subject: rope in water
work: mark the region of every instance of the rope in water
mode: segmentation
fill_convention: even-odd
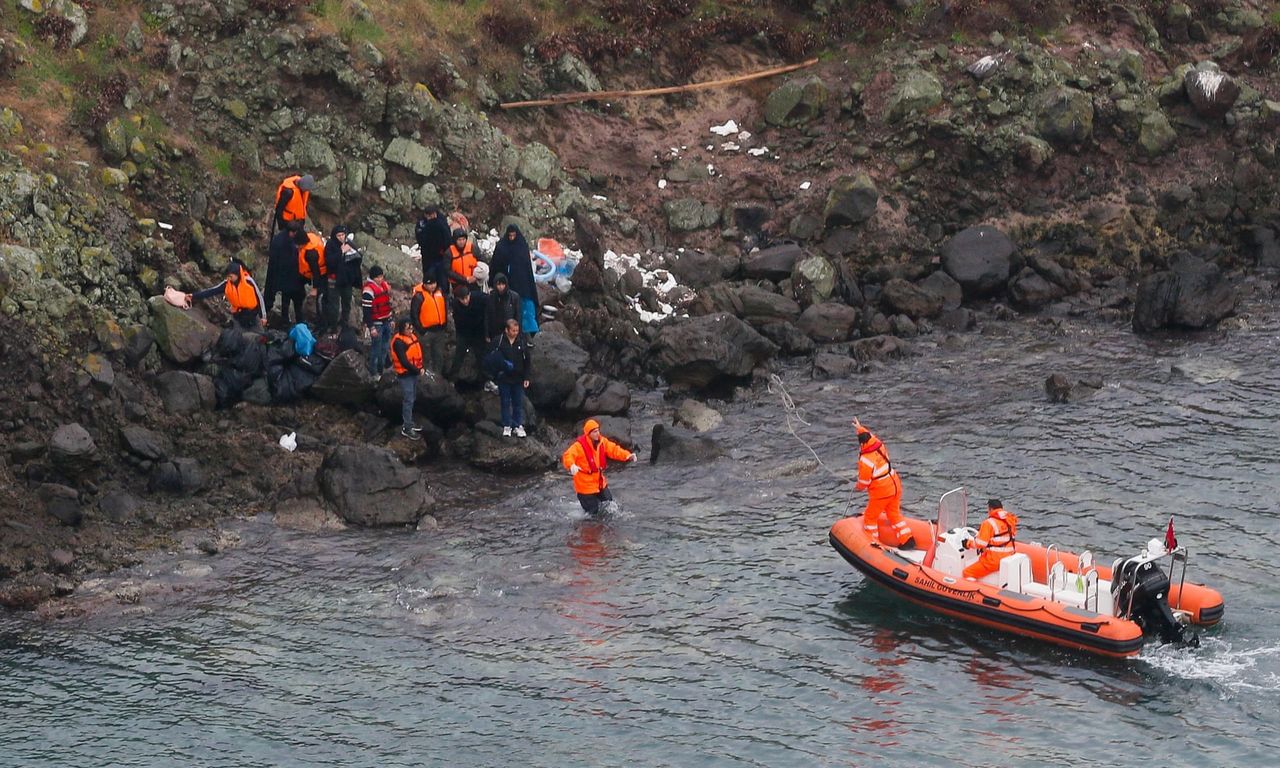
[[[778,374],[771,374],[769,380],[767,388],[769,393],[778,395],[784,410],[787,428],[791,435],[807,449],[820,467],[833,478],[842,483],[848,482],[847,477],[831,469],[821,458],[812,445],[799,434],[796,429],[796,423],[809,427],[813,425],[806,419],[803,409],[797,405]],[[853,505],[853,490],[851,489],[846,511]]]

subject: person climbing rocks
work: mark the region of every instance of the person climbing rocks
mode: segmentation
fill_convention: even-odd
[[[437,205],[431,205],[425,209],[415,226],[415,238],[420,250],[423,279],[430,273],[434,274],[439,285],[445,285],[448,278],[444,265],[445,253],[452,241],[450,229],[445,217]]]
[[[500,398],[500,411],[504,438],[513,434],[522,439],[528,435],[524,427],[524,390],[529,387],[532,370],[530,351],[527,342],[516,321],[510,319],[492,354],[501,357],[501,369],[494,377]]]
[[[902,549],[914,549],[916,545],[911,530],[902,517],[900,507],[903,490],[900,478],[890,461],[887,447],[855,418],[852,424],[856,427],[860,453],[858,479],[854,488],[868,492],[868,502],[863,514],[863,526],[869,537],[877,538],[879,516],[883,513],[888,520],[896,540],[883,543]]]
[[[469,352],[475,361],[478,373],[483,376],[483,357],[487,348],[485,341],[485,295],[479,287],[459,285],[454,287],[450,305],[450,312],[454,319],[455,335],[455,353],[450,366],[449,373],[450,378],[458,378],[466,356]]]
[[[474,252],[474,245],[469,238],[465,230],[455,229],[452,233],[453,242],[448,248],[446,253],[447,259],[446,269],[450,287],[461,284],[473,285],[477,282],[473,274],[478,261]]]
[[[299,227],[307,220],[310,195],[315,185],[314,176],[308,175],[295,175],[285,178],[277,188],[271,233],[273,237],[277,230],[286,230],[291,222],[296,222]]]
[[[369,270],[369,276],[362,289],[362,310],[363,322],[370,339],[370,349],[368,363],[370,373],[376,377],[380,377],[386,366],[392,335],[392,319],[391,290],[380,265],[374,265]]]
[[[325,245],[325,260],[334,275],[336,297],[331,297],[332,302],[338,307],[338,326],[347,326],[350,321],[350,313],[355,292],[361,289],[363,283],[362,254],[354,247],[353,238],[345,225],[337,225],[332,228],[330,238]]]
[[[266,325],[266,313],[265,304],[261,291],[247,269],[240,261],[233,259],[224,270],[224,280],[216,285],[204,290],[187,295],[188,306],[193,299],[206,300],[220,293],[225,295],[235,323],[244,330],[252,330]]]
[[[485,314],[485,334],[487,343],[492,344],[500,336],[508,321],[514,319],[519,323],[521,315],[521,298],[518,293],[510,289],[508,279],[505,274],[499,273],[494,277],[494,290],[487,295]]]
[[[265,297],[265,308],[268,315],[273,310],[277,293],[281,298],[281,317],[286,326],[291,324],[289,310],[291,304],[294,308],[292,323],[303,322],[302,310],[305,293],[305,286],[298,270],[297,247],[294,242],[295,230],[295,222],[273,234],[269,245]]]
[[[402,391],[402,426],[401,435],[411,440],[421,440],[421,429],[416,427],[414,423],[413,412],[417,389],[417,380],[424,373],[422,349],[414,331],[413,322],[408,318],[401,318],[397,324],[397,332],[391,342],[391,352],[392,366]]]
[[[519,317],[522,331],[531,336],[538,332],[538,292],[533,270],[531,250],[524,236],[517,225],[509,223],[503,236],[496,245],[490,264],[492,275],[505,274],[510,288],[520,296],[521,313]]]
[[[300,229],[295,235],[294,242],[298,246],[297,257],[298,271],[305,284],[310,286],[310,295],[316,298],[316,326],[318,335],[322,335],[330,329],[330,306],[329,284],[331,276],[325,254],[325,241],[316,233]]]
[[[976,549],[980,552],[978,560],[964,569],[963,573],[964,577],[976,580],[999,570],[1000,561],[1014,553],[1014,544],[1019,520],[1016,515],[1005,510],[999,499],[990,499],[987,504],[988,516],[982,523],[975,538],[966,540],[965,545],[966,549]]]
[[[590,515],[599,514],[602,503],[614,501],[604,472],[609,459],[624,462],[637,462],[637,455],[625,449],[602,435],[596,419],[589,419],[584,423],[582,435],[569,446],[562,455],[562,464],[570,472],[578,499],[585,512]]]
[[[443,378],[444,372],[444,351],[448,340],[446,299],[439,287],[433,274],[425,276],[424,281],[413,288],[411,301],[410,316],[414,321],[419,340],[423,343],[430,370]]]

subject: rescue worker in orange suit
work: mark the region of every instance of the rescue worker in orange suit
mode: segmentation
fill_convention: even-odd
[[[863,514],[863,526],[869,537],[877,538],[879,515],[884,514],[893,530],[894,541],[883,543],[902,549],[914,549],[916,545],[910,529],[902,517],[900,507],[903,490],[900,478],[890,461],[888,451],[883,442],[855,419],[854,423],[860,447],[858,478],[855,489],[868,491],[868,502]]]
[[[598,421],[589,418],[584,424],[582,436],[573,442],[562,455],[562,464],[570,472],[578,499],[583,509],[590,515],[597,515],[603,502],[614,501],[604,471],[609,459],[624,462],[637,462],[637,455],[601,435]]]
[[[315,185],[314,177],[308,174],[290,176],[283,180],[277,190],[271,231],[273,236],[276,231],[288,228],[290,222],[297,222],[294,226],[301,227],[307,217],[310,194]]]
[[[978,549],[980,553],[979,559],[964,569],[963,574],[966,578],[978,580],[987,575],[998,571],[1000,561],[1013,553],[1018,521],[1016,515],[1005,510],[999,499],[989,499],[988,504],[988,516],[982,523],[975,538],[966,541],[965,548]]]
[[[213,287],[188,295],[188,305],[192,299],[206,300],[220,293],[224,294],[228,302],[234,320],[243,330],[252,330],[257,327],[266,327],[266,311],[263,296],[257,284],[242,263],[233,259],[224,270],[225,279]]]

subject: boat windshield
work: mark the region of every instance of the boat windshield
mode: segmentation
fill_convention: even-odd
[[[967,523],[967,491],[961,486],[940,496],[938,518],[938,532],[944,532],[965,527]]]

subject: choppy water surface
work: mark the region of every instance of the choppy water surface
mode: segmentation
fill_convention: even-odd
[[[1160,533],[1170,512],[1192,554],[1192,573],[1225,593],[1228,617],[1197,650],[1153,649],[1128,662],[1106,660],[1005,636],[899,605],[847,566],[826,543],[827,528],[847,507],[850,486],[828,475],[790,434],[779,402],[767,396],[726,407],[733,458],[695,467],[629,467],[612,475],[625,510],[602,521],[584,521],[561,475],[517,481],[523,491],[501,505],[444,513],[438,533],[360,532],[314,535],[275,531],[267,522],[244,523],[245,546],[209,561],[215,572],[176,602],[134,615],[42,622],[19,616],[0,617],[0,765],[254,766],[567,765],[633,766],[998,765],[1275,765],[1280,758],[1279,525],[1280,382],[1277,317],[1263,313],[1248,331],[1148,342],[1119,329],[1067,322],[1062,330],[995,325],[980,335],[923,346],[919,358],[846,382],[818,384],[791,370],[786,383],[813,425],[799,429],[829,466],[847,474],[853,467],[849,420],[856,413],[886,439],[905,478],[909,507],[923,513],[951,486],[968,485],[975,505],[995,494],[1021,514],[1026,537],[1094,551],[1104,563]],[[1066,407],[1046,403],[1041,381],[1054,370],[1106,382],[1092,399]]]

